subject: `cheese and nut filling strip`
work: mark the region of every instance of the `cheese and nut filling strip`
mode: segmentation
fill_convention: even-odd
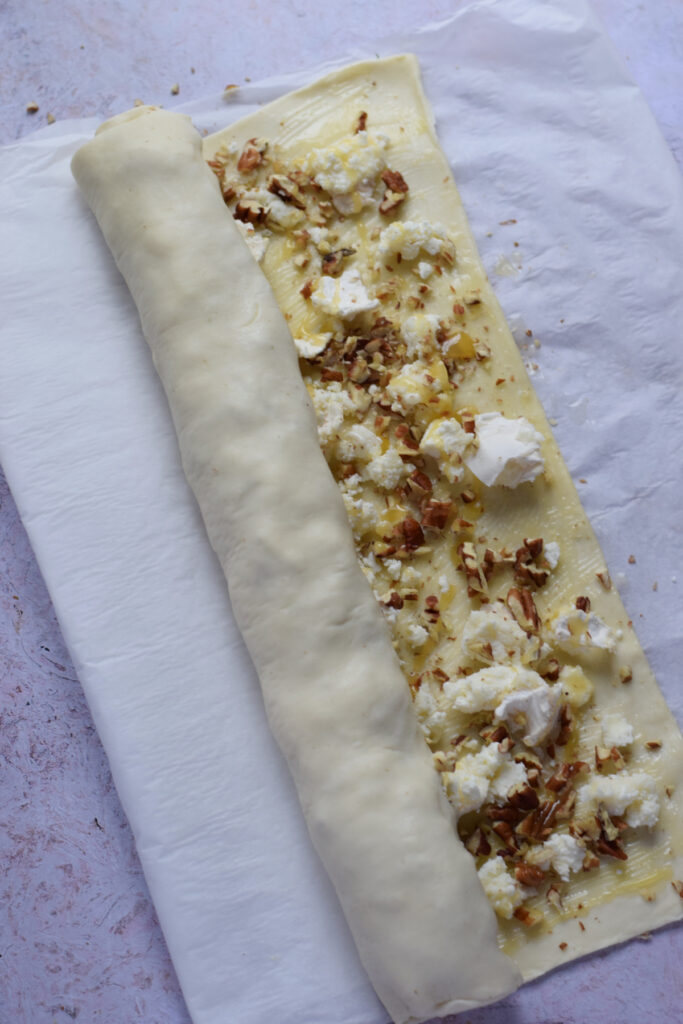
[[[435,137],[414,62],[407,57],[345,69],[206,140],[204,153],[249,249],[269,280],[290,329],[317,418],[320,445],[343,496],[361,567],[383,613],[462,841],[476,863],[479,880],[498,917],[500,943],[529,978],[586,951],[629,937],[679,916],[682,908],[681,737],[643,655],[478,256],[450,170]]]
[[[288,761],[314,844],[329,872],[372,984],[397,1024],[465,1010],[502,997],[520,982],[586,953],[673,920],[682,914],[681,736],[647,665],[480,262],[448,164],[437,143],[414,57],[404,56],[352,65],[274,102],[203,142],[185,116],[142,107],[111,120],[74,157],[73,171],[133,296],[172,412],[185,472],[227,579],[235,615],[259,675],[270,725]]]

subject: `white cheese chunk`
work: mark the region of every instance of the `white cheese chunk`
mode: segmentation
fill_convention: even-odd
[[[314,305],[323,312],[345,319],[351,319],[361,313],[374,310],[379,306],[379,300],[371,297],[367,291],[359,272],[356,268],[346,269],[339,277],[333,277],[329,275],[322,275],[311,294],[311,300]]]
[[[380,453],[382,445],[380,438],[369,428],[361,424],[355,424],[348,428],[337,447],[338,456],[341,462],[366,462],[372,459]]]
[[[563,881],[568,881],[571,873],[581,872],[586,851],[584,846],[571,835],[564,833],[556,833],[539,847],[532,848],[526,856],[527,861],[545,870],[552,867]]]
[[[472,435],[467,433],[454,417],[442,417],[431,421],[420,442],[420,450],[426,455],[430,456],[436,460],[442,472],[449,482],[454,483],[460,481],[464,474],[463,458],[472,441]]]
[[[401,335],[406,345],[406,356],[411,359],[421,355],[426,351],[434,348],[436,332],[439,326],[439,318],[433,314],[415,314],[408,317],[401,326]]]
[[[383,454],[374,456],[364,468],[363,473],[364,477],[370,480],[382,488],[388,490],[393,490],[404,476],[413,471],[414,467],[411,463],[404,463],[395,449],[391,448]]]
[[[246,190],[239,195],[239,202],[254,202],[266,211],[269,223],[287,229],[294,227],[304,219],[304,213],[296,207],[284,201],[264,188]]]
[[[307,359],[311,359],[322,353],[329,343],[333,336],[331,333],[325,333],[307,337],[294,338],[294,344],[300,357]]]
[[[428,630],[421,625],[412,623],[406,627],[405,633],[406,638],[411,647],[415,649],[419,649],[424,646],[429,636]]]
[[[566,613],[555,618],[552,625],[557,643],[564,649],[571,652],[581,648],[591,647],[603,649],[610,652],[614,651],[616,647],[616,635],[597,615],[577,609],[572,609]]]
[[[301,164],[303,170],[315,179],[318,185],[334,197],[350,195],[361,186],[373,183],[386,165],[384,151],[388,141],[383,135],[371,135],[366,131],[361,131],[342,138],[335,144],[329,147],[313,149],[303,160]]]
[[[510,919],[515,911],[521,904],[524,898],[524,890],[508,871],[502,858],[496,857],[485,862],[478,871],[478,876],[487,897],[496,913],[503,918]]]
[[[495,710],[506,695],[515,691],[548,690],[548,686],[538,673],[514,664],[508,665],[493,665],[472,674],[445,682],[443,689],[444,696],[455,710],[470,714],[486,710]]]
[[[396,254],[400,254],[403,260],[410,261],[416,259],[421,251],[433,256],[437,255],[449,246],[446,228],[441,224],[424,221],[395,221],[381,232],[378,247],[380,257],[383,261],[389,259]]]
[[[326,445],[337,436],[342,428],[346,416],[357,411],[354,403],[349,395],[337,381],[325,386],[316,386],[310,389],[312,399],[317,418],[318,432],[321,444]]]
[[[495,721],[505,721],[513,732],[519,727],[524,731],[523,742],[530,747],[536,746],[545,741],[555,725],[559,711],[562,697],[562,690],[560,686],[545,686],[543,688],[519,689],[505,696],[497,707],[495,713]]]
[[[591,780],[578,790],[577,807],[577,815],[579,819],[592,815],[596,812],[598,804],[602,804],[610,815],[624,816],[627,824],[633,827],[652,827],[656,824],[659,814],[659,801],[655,780],[645,772],[631,772],[622,771],[611,775],[594,775]]]
[[[560,547],[558,543],[554,541],[551,541],[544,544],[543,555],[551,570],[555,569],[559,563],[560,555]]]
[[[518,662],[528,663],[538,655],[540,642],[537,637],[529,637],[521,628],[506,607],[500,601],[470,612],[463,630],[462,641],[463,654],[467,657],[490,664],[494,663],[503,664]]]
[[[475,425],[478,447],[466,461],[469,468],[478,479],[487,486],[497,485],[513,488],[525,482],[532,482],[544,470],[544,461],[540,448],[545,438],[523,417],[509,419],[496,412],[475,415]]]
[[[618,748],[627,746],[633,743],[634,739],[634,727],[621,713],[613,711],[604,713],[601,722],[603,745],[608,748],[616,747]]]

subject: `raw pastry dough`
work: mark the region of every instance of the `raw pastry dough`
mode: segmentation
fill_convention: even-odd
[[[271,727],[290,765],[311,835],[333,881],[370,979],[396,1024],[457,1012],[500,998],[519,984],[517,968],[497,947],[495,918],[478,884],[473,862],[459,842],[380,611],[357,564],[343,503],[318,446],[315,423],[286,325],[269,286],[245,246],[202,157],[201,140],[186,117],[163,112],[149,112],[111,125],[77,153],[72,168],[134,297],[173,414],[186,475],[198,499],[210,539],[225,570],[236,618],[258,671]]]
[[[291,335],[265,279],[231,219],[188,120],[180,116],[140,109],[111,122],[74,159],[74,172],[135,299],[176,423],[185,472],[197,496],[212,543],[224,567],[238,621],[259,673],[271,726],[290,764],[314,843],[327,866],[375,989],[397,1023],[455,1012],[501,997],[520,981],[511,959],[496,951],[496,926],[469,856],[458,839],[381,613],[357,565],[344,507],[318,448],[315,424],[301,379]],[[635,842],[627,867],[600,868],[603,883],[573,896],[567,912],[535,929],[501,925],[499,939],[527,979],[562,962],[671,920],[681,914],[681,901],[668,881],[681,876],[680,793],[681,741],[616,594],[595,582],[603,562],[507,327],[483,273],[450,172],[438,147],[412,58],[405,57],[353,66],[284,98],[203,143],[207,160],[224,147],[264,138],[276,146],[280,158],[294,161],[348,133],[353,119],[366,110],[372,131],[388,135],[393,162],[410,183],[410,217],[441,222],[456,245],[458,262],[484,306],[498,376],[510,382],[493,399],[507,416],[525,416],[543,436],[549,499],[535,483],[531,520],[527,491],[505,491],[503,499],[487,494],[485,528],[505,545],[548,520],[562,546],[560,565],[541,604],[544,615],[578,594],[588,594],[598,615],[624,634],[614,660],[587,657],[601,707],[625,713],[641,732],[662,742],[661,753],[638,750],[634,760],[655,778],[663,800],[659,828]],[[282,235],[256,251],[302,353],[315,353],[314,328]],[[464,587],[452,597],[452,613],[461,630],[469,608]],[[372,296],[348,276],[344,301],[373,303]],[[395,638],[409,677],[421,672],[398,631]],[[317,300],[317,310],[343,308],[339,291]],[[619,665],[631,667],[636,686],[613,681]],[[463,403],[480,404],[464,380]],[[578,932],[575,917],[586,915],[586,931]]]

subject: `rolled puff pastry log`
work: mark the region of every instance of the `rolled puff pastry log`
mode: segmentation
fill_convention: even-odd
[[[200,506],[210,540],[225,571],[235,615],[258,672],[270,725],[291,769],[312,838],[335,887],[365,967],[378,994],[397,1024],[465,1010],[502,997],[521,982],[516,966],[498,950],[495,918],[480,886],[473,861],[459,841],[380,610],[358,565],[343,503],[318,446],[314,416],[301,378],[290,334],[266,280],[249,253],[221,197],[217,181],[202,159],[200,138],[186,117],[161,111],[135,112],[135,117],[118,118],[74,156],[73,171],[137,304],[143,328],[167,395],[179,441],[184,470]]]

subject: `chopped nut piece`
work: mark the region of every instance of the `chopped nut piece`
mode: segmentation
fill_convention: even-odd
[[[590,599],[586,596],[580,596],[576,598],[575,606],[579,610],[587,613],[590,611],[591,605]]]
[[[625,766],[625,761],[618,748],[614,747],[608,748],[600,746],[595,746],[595,763],[597,771],[601,771],[606,764],[613,763],[617,771],[622,770]]]
[[[423,527],[439,530],[444,529],[447,523],[453,504],[451,501],[438,501],[430,499],[426,504],[423,510],[421,521]]]
[[[597,578],[605,590],[607,591],[611,590],[612,584],[611,578],[608,571],[604,570],[595,574]]]
[[[506,597],[506,604],[520,627],[528,633],[539,633],[541,622],[531,592],[523,588],[511,588]]]
[[[561,792],[573,779],[578,774],[588,768],[588,764],[583,761],[578,761],[574,762],[565,762],[557,770],[546,782],[546,788],[553,792]]]
[[[488,856],[491,851],[491,846],[482,828],[477,828],[473,834],[468,839],[465,844],[469,852],[475,856]]]
[[[599,867],[600,863],[599,858],[592,853],[588,852],[584,858],[582,868],[583,871],[587,871],[592,870]]]
[[[462,501],[466,504],[473,503],[476,499],[476,495],[471,489],[466,489],[460,493],[460,497]]]
[[[629,683],[633,678],[632,670],[630,666],[622,666],[619,671],[620,680],[624,684]]]
[[[171,86],[170,91],[171,95],[178,95],[180,90],[180,88],[179,83],[176,83]]]
[[[545,878],[545,873],[539,866],[522,862],[515,867],[515,878],[522,885],[534,888],[538,888],[543,882]]]
[[[532,927],[538,922],[539,918],[522,905],[514,910],[514,917],[522,923],[526,927]]]
[[[366,130],[367,119],[368,115],[366,111],[361,111],[358,117],[356,124],[354,128],[354,133],[358,133]]]
[[[636,559],[635,557],[632,553],[628,558],[628,563],[631,564],[636,564]]]
[[[310,299],[312,293],[313,287],[313,282],[309,279],[300,290],[300,294],[306,299]]]
[[[674,880],[671,884],[675,891],[682,900],[683,898],[683,881]]]
[[[562,704],[558,716],[559,730],[554,742],[559,746],[565,746],[570,738],[573,721],[571,712],[567,704]]]
[[[345,259],[355,253],[355,249],[346,247],[325,254],[322,258],[322,273],[332,276],[336,276],[341,272],[343,265]]]
[[[257,224],[264,223],[267,217],[267,211],[265,207],[257,201],[251,200],[238,200],[233,215],[235,219],[253,224]]]
[[[568,946],[567,942],[561,942],[558,947],[560,949],[564,952],[568,947]]]
[[[645,741],[645,747],[649,750],[659,750],[662,746],[662,742],[657,740]]]
[[[399,525],[398,530],[405,537],[404,544],[405,548],[410,551],[419,548],[424,542],[424,533],[419,523],[411,517],[406,517]]]
[[[38,104],[34,101],[30,101],[26,106],[26,112],[29,114],[34,114],[38,112],[40,108]]]
[[[396,592],[392,591],[388,599],[382,602],[385,606],[390,607],[397,609],[403,608],[404,602],[403,598]]]
[[[519,783],[509,794],[508,799],[510,805],[517,809],[527,811],[532,810],[538,807],[540,803],[538,795],[532,787],[528,784]]]
[[[406,485],[409,492],[412,496],[418,499],[423,498],[432,491],[432,484],[430,478],[423,472],[417,469],[412,472],[408,478]]]
[[[284,202],[292,205],[299,209],[305,209],[305,202],[296,183],[289,179],[281,175],[272,175],[267,184],[267,190],[279,198]]]
[[[245,145],[237,163],[237,170],[241,173],[249,173],[264,162],[264,156],[268,146],[267,141],[261,139],[251,138]]]
[[[379,206],[379,210],[380,214],[386,215],[396,210],[406,200],[406,193],[401,192],[397,192],[387,189]],[[397,254],[397,261],[400,261],[398,258],[401,253]]]
[[[560,890],[555,886],[551,884],[546,894],[546,899],[555,909],[560,910],[562,909],[562,900]]]

